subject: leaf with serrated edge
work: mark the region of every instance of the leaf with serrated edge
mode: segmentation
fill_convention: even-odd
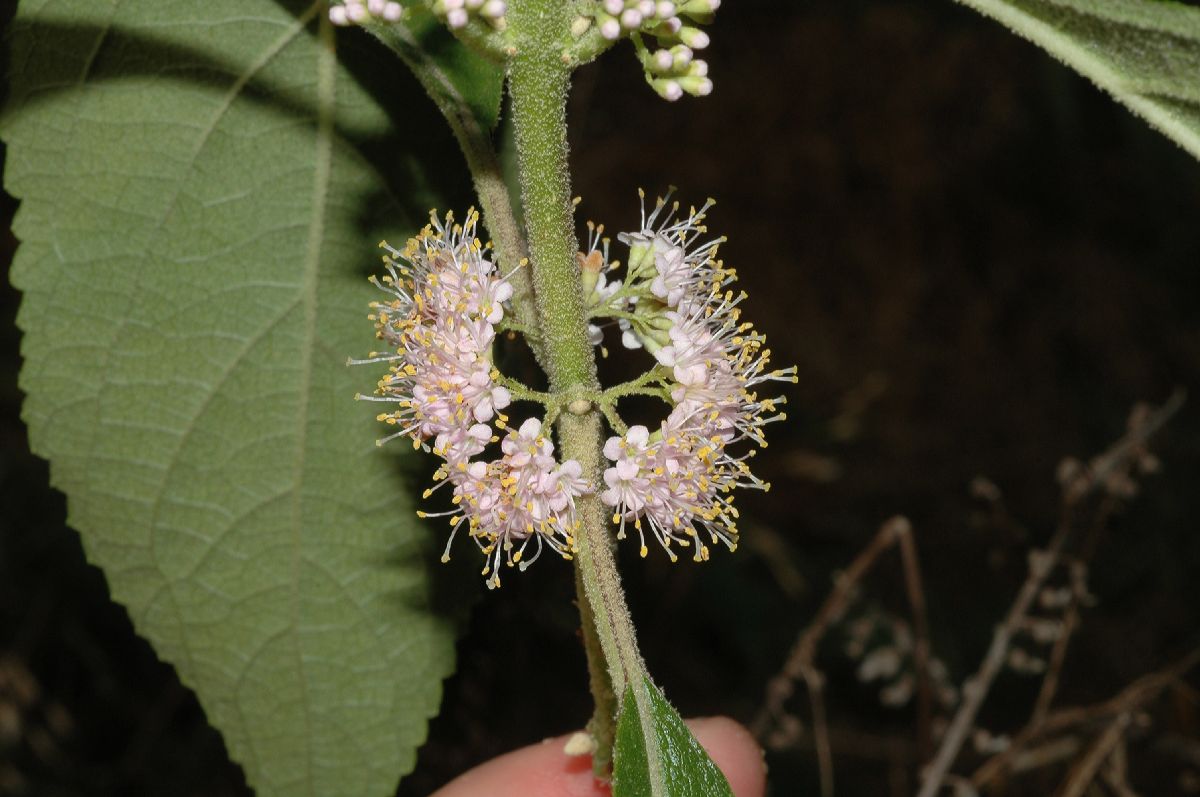
[[[641,701],[633,690],[640,685],[632,684],[626,687],[616,733],[613,784],[613,797],[733,797],[728,782],[657,687],[647,678],[641,682]]]
[[[323,0],[301,4],[266,0],[22,0],[12,31],[12,93],[0,131],[8,145],[6,188],[23,201],[14,226],[21,243],[11,277],[22,292],[25,413],[35,451],[51,460],[52,481],[69,496],[69,519],[137,628],[190,685],[260,795],[387,795],[410,769],[452,663],[452,630],[429,610],[429,578],[423,559],[429,532],[414,521],[390,453],[374,448],[373,412],[350,399],[375,377],[345,368],[346,358],[372,346],[365,308],[373,293],[365,281],[380,233],[400,239],[415,215],[365,153],[394,130],[380,104],[337,60]],[[431,106],[418,121],[437,136],[446,130]],[[393,176],[405,157],[386,149]]]
[[[1195,157],[1200,159],[1200,9],[1169,2],[1142,0],[958,0],[1001,23],[1036,44],[1101,87]]]

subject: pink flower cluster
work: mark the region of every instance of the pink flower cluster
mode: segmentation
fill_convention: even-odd
[[[745,296],[726,289],[737,275],[715,258],[720,239],[697,245],[707,205],[677,220],[678,203],[657,223],[667,204],[661,199],[640,230],[620,237],[631,246],[628,277],[631,295],[643,295],[634,305],[644,316],[632,328],[652,351],[664,374],[673,408],[655,432],[639,425],[607,441],[603,453],[614,464],[604,472],[603,503],[613,508],[620,539],[631,525],[640,534],[642,556],[647,554],[646,525],[674,562],[673,545],[692,548],[695,561],[709,558],[708,541],[736,548],[738,514],[730,494],[735,487],[769,488],[746,465],[754,450],[735,455],[730,448],[743,441],[765,448],[762,426],[785,417],[776,411],[783,397],[759,397],[758,386],[769,381],[796,382],[795,367],[768,371],[770,356],[764,337],[740,319],[739,305]]]
[[[463,525],[485,556],[484,575],[490,588],[500,585],[500,563],[523,568],[536,559],[545,545],[568,559],[574,548],[575,518],[574,499],[588,489],[577,461],[556,462],[553,443],[541,433],[541,421],[529,419],[500,439],[493,428],[507,430],[503,410],[513,398],[490,360],[496,325],[504,318],[504,303],[512,296],[512,287],[487,257],[487,251],[475,235],[478,216],[472,209],[463,225],[454,224],[451,214],[442,222],[437,217],[401,251],[384,244],[387,275],[371,281],[390,296],[371,305],[378,338],[389,348],[355,364],[389,362],[389,370],[378,382],[375,396],[358,398],[395,405],[377,419],[397,429],[378,443],[403,436],[445,459],[435,474],[436,485],[452,484],[454,510],[437,514],[451,517],[452,530],[443,559],[448,559],[450,544]],[[477,459],[489,445],[500,440],[501,457],[494,460]],[[531,556],[525,556],[531,543],[535,547]]]

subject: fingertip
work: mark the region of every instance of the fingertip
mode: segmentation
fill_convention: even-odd
[[[563,751],[569,736],[562,736],[520,749],[487,762],[466,773],[435,793],[433,797],[578,797],[610,797],[609,786],[593,777],[590,756],[569,756]],[[735,797],[763,797],[766,789],[766,768],[762,750],[748,730],[727,716],[687,720],[687,725],[727,779]]]
[[[457,778],[437,792],[432,797],[550,797],[609,797],[610,792],[606,784],[600,782],[593,776],[590,756],[567,756],[564,751],[568,736],[545,739],[541,743],[522,748],[486,762]]]
[[[735,797],[763,797],[766,789],[766,766],[763,751],[749,731],[741,724],[727,717],[712,717],[688,720],[687,724],[718,767],[725,775]]]

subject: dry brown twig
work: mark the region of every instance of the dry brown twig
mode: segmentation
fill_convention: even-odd
[[[1095,740],[1087,752],[1075,765],[1057,793],[1057,797],[1082,797],[1087,789],[1096,779],[1101,767],[1114,752],[1122,741],[1126,731],[1134,720],[1133,712],[1125,711],[1116,716]]]
[[[1105,783],[1117,797],[1139,797],[1129,784],[1127,778],[1127,753],[1126,744],[1123,742],[1116,747],[1109,757],[1101,777]]]
[[[1032,713],[1030,723],[1037,724],[1041,722],[1049,711],[1057,690],[1070,641],[1080,619],[1080,605],[1088,595],[1087,580],[1087,564],[1081,560],[1070,564],[1070,595],[1069,602],[1063,613],[1062,625],[1051,652],[1045,675]]]
[[[918,797],[934,797],[941,788],[973,726],[977,715],[996,677],[1002,669],[1013,639],[1028,617],[1035,600],[1050,574],[1059,563],[1073,529],[1076,508],[1096,491],[1124,489],[1129,483],[1129,472],[1146,457],[1146,443],[1183,405],[1185,393],[1177,390],[1157,411],[1135,409],[1128,432],[1112,446],[1084,467],[1077,467],[1064,476],[1061,520],[1044,550],[1031,552],[1028,574],[1003,622],[995,629],[992,641],[977,672],[963,686],[961,704],[943,736],[939,749],[924,773]]]
[[[1027,725],[1012,741],[1008,749],[985,762],[971,777],[971,783],[977,789],[981,789],[1011,768],[1020,755],[1035,742],[1100,723],[1111,723],[1123,714],[1134,716],[1169,687],[1176,685],[1189,672],[1200,664],[1200,648],[1197,648],[1170,666],[1137,679],[1108,700],[1095,705],[1063,709],[1050,713],[1037,725]]]
[[[1135,709],[1174,681],[1196,662],[1188,660],[1135,682],[1114,699],[1096,707],[1050,712],[1071,638],[1078,625],[1080,607],[1087,597],[1087,562],[1110,512],[1118,504],[1114,497],[1133,493],[1132,470],[1154,463],[1146,449],[1147,441],[1177,412],[1184,402],[1184,391],[1177,391],[1156,412],[1140,406],[1131,415],[1129,430],[1120,440],[1085,466],[1074,464],[1062,474],[1063,496],[1060,522],[1045,549],[1030,552],[1029,574],[992,641],[976,674],[962,686],[963,701],[944,734],[936,755],[925,770],[918,797],[933,797],[945,782],[978,789],[1015,765],[1033,742],[1072,727],[1105,718],[1110,722],[1072,769],[1059,794],[1074,797],[1100,776],[1115,793],[1136,797],[1124,778],[1124,767],[1114,763],[1123,747],[1125,732],[1136,717]],[[929,635],[925,600],[911,527],[906,519],[898,517],[888,520],[844,572],[836,577],[833,589],[791,649],[783,670],[768,683],[765,702],[753,725],[754,734],[766,745],[781,746],[771,731],[778,729],[791,736],[782,743],[796,742],[801,723],[784,708],[800,679],[806,684],[812,715],[812,743],[817,755],[822,797],[833,796],[832,747],[824,700],[824,677],[815,664],[818,646],[832,625],[845,614],[855,597],[856,588],[884,552],[895,545],[900,549],[907,595],[913,615],[914,638],[913,661],[917,681],[918,761],[928,760],[932,719]],[[1006,750],[992,757],[968,779],[949,773],[996,678],[1003,667],[1014,637],[1024,628],[1036,599],[1050,575],[1063,559],[1075,526],[1076,509],[1098,491],[1106,494],[1081,555],[1070,562],[1071,594],[1031,719]],[[1049,742],[1056,752],[1048,760],[1059,760],[1079,749],[1079,741],[1066,737]],[[1070,741],[1069,750],[1059,742]]]
[[[914,643],[913,660],[917,683],[919,753],[924,761],[924,750],[930,746],[928,742],[932,717],[932,690],[928,669],[929,643],[925,601],[911,525],[907,519],[898,516],[889,519],[845,571],[836,576],[833,588],[807,628],[803,631],[792,648],[781,672],[768,683],[765,702],[753,725],[754,735],[766,744],[769,730],[776,725],[795,727],[796,721],[785,711],[785,703],[793,694],[796,681],[803,680],[807,688],[812,714],[814,744],[817,755],[822,797],[833,797],[832,749],[824,699],[824,675],[816,668],[815,659],[819,644],[833,623],[843,616],[855,598],[856,588],[881,555],[895,545],[900,549],[906,591],[913,614]]]

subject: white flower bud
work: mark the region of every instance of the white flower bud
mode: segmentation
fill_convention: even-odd
[[[360,2],[348,2],[345,6],[347,16],[350,22],[357,23],[364,22],[368,17],[367,9]]]
[[[713,85],[711,80],[706,77],[694,77],[689,76],[678,79],[682,89],[693,96],[708,96],[713,91]]]
[[[450,28],[455,29],[459,29],[467,25],[469,17],[465,9],[459,8],[448,11],[446,17],[446,21]]]
[[[674,68],[679,71],[685,71],[693,59],[693,51],[685,45],[677,45],[671,48],[670,52],[672,53],[674,63],[673,64]]]
[[[671,79],[664,80],[654,80],[651,85],[657,93],[665,99],[672,102],[677,100],[683,95],[683,90],[678,81]]]
[[[600,30],[601,35],[606,39],[612,41],[618,39],[620,35],[621,29],[620,23],[615,18],[609,17],[601,21]]]
[[[632,30],[641,26],[643,19],[641,12],[635,8],[630,8],[621,13],[620,20],[621,26],[628,30]]]
[[[637,6],[637,10],[641,13],[644,18],[655,16],[656,10],[656,5],[654,0],[639,0]]]
[[[698,77],[706,77],[708,74],[708,66],[707,62],[701,59],[697,59],[691,63],[688,69],[688,75]]]
[[[624,0],[605,0],[604,6],[605,11],[610,15],[615,17],[620,15],[625,8],[625,4]]]
[[[710,44],[710,38],[706,33],[698,28],[689,26],[682,26],[678,32],[678,36],[685,44],[694,49],[704,49]]]
[[[506,15],[507,9],[507,3],[503,0],[487,0],[480,11],[481,15],[490,20],[498,20]]]
[[[653,53],[651,57],[652,67],[655,71],[664,72],[671,70],[673,65],[673,59],[671,53],[664,49],[659,49]]]
[[[339,5],[329,7],[329,18],[331,23],[336,26],[347,26],[349,22],[345,6]]]
[[[386,0],[368,0],[367,5],[368,12],[373,16],[381,16],[383,12]]]
[[[676,12],[676,7],[674,3],[669,0],[659,0],[655,6],[654,16],[664,20],[674,16]]]
[[[403,15],[403,8],[398,2],[390,1],[385,4],[382,16],[386,21],[393,22],[399,21]]]

